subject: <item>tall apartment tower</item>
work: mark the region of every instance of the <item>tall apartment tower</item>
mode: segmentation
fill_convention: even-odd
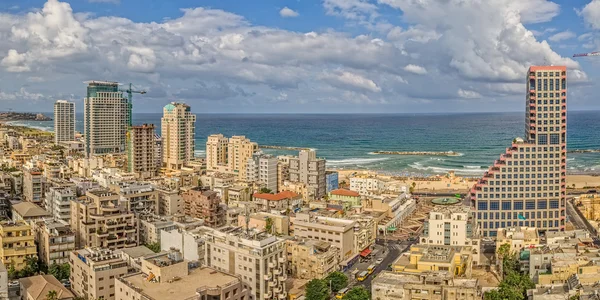
[[[258,151],[258,143],[254,142],[244,136],[232,136],[229,140],[227,152],[227,158],[229,171],[234,173],[238,175],[238,179],[242,181],[247,181],[247,163],[248,159],[252,157],[252,155]]]
[[[258,152],[254,154],[248,159],[247,164],[247,182],[256,182],[262,184],[266,188],[270,190],[275,193],[277,192],[278,160],[278,159],[272,155],[271,155]]]
[[[128,172],[136,173],[141,178],[145,179],[154,176],[157,170],[156,163],[155,138],[155,128],[153,124],[144,124],[140,126],[132,126],[129,131],[127,155],[128,168]]]
[[[164,166],[168,169],[179,170],[194,157],[195,139],[195,128],[196,116],[191,113],[191,108],[187,104],[172,102],[164,107],[163,112],[161,133],[162,137],[163,151],[163,158]]]
[[[74,141],[75,137],[75,103],[62,100],[57,100],[54,105],[54,122],[55,140],[55,144],[65,141]]]
[[[566,169],[566,97],[567,89],[566,66],[531,66],[527,75],[526,84],[527,88],[525,122],[525,138],[516,138],[506,152],[500,156],[471,190],[471,200],[476,210],[476,217],[484,236],[495,237],[499,228],[518,226],[536,227],[539,231],[565,231]]]
[[[307,188],[309,188],[309,192],[314,199],[319,199],[326,195],[326,182],[325,178],[326,168],[326,163],[325,159],[317,158],[315,150],[301,150],[298,157],[292,158],[289,159],[289,171],[290,181],[295,182],[300,182],[306,184]]]
[[[206,148],[206,158],[207,170],[217,170],[221,167],[227,167],[227,154],[229,139],[225,137],[221,134],[214,134],[207,137]]]
[[[126,149],[126,136],[131,117],[131,104],[119,89],[117,82],[94,81],[88,81],[87,94],[84,100],[84,122],[85,150],[86,156],[100,155],[110,153],[124,153]]]

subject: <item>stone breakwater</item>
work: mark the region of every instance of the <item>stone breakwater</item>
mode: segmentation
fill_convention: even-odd
[[[298,147],[282,146],[264,145],[259,145],[259,148],[265,149],[269,149],[286,150],[295,150],[293,151],[307,150],[311,148],[302,147]]]
[[[371,153],[373,154],[390,155],[407,155],[432,156],[462,156],[462,154],[457,152],[451,151],[443,152],[421,151],[376,151]]]
[[[576,149],[574,150],[567,150],[567,153],[600,153],[600,149],[584,149],[580,150]]]

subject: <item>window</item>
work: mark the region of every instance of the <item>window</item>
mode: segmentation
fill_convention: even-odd
[[[486,210],[488,209],[488,205],[487,201],[478,201],[478,210]]]
[[[548,139],[547,141],[548,137],[547,134],[539,134],[538,137],[538,144],[540,145],[544,145],[548,144]]]
[[[550,134],[550,143],[551,145],[555,145],[560,144],[560,135],[556,133],[552,134]]]
[[[550,209],[555,209],[559,208],[559,204],[558,200],[550,200],[549,203]]]
[[[502,201],[502,210],[511,210],[511,202],[509,201]]]
[[[540,209],[547,209],[547,201],[545,200],[538,200],[538,203],[537,208]]]
[[[535,201],[526,201],[526,207],[524,207],[528,210],[532,210],[535,209]]]

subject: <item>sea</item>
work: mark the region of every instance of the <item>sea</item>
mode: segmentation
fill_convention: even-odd
[[[196,131],[196,156],[205,156],[205,140],[210,134],[221,133],[226,136],[244,135],[261,145],[304,147],[315,149],[319,157],[327,158],[327,168],[346,169],[363,169],[376,170],[386,174],[428,176],[455,171],[457,175],[477,177],[481,175],[493,161],[509,147],[515,137],[523,137],[525,130],[525,113],[449,113],[445,114],[197,114]],[[569,150],[600,149],[600,111],[573,111],[568,113],[567,141]],[[600,174],[600,153],[569,153],[567,160],[568,174]],[[407,151],[458,152],[460,156],[425,156],[377,155],[374,151]],[[161,114],[133,113],[133,124],[154,124],[160,129]],[[12,124],[31,127],[49,131],[53,131],[53,122],[25,121],[13,121]],[[264,149],[263,152],[276,155],[293,154],[298,151]],[[83,114],[76,114],[76,129],[83,133]]]

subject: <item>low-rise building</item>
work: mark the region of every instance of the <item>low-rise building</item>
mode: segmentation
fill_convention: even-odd
[[[19,279],[21,299],[34,300],[48,300],[48,296],[50,292],[55,292],[56,297],[52,299],[59,300],[72,300],[76,297],[59,281],[52,275],[37,275]]]
[[[223,226],[225,223],[225,213],[226,209],[225,205],[221,203],[221,199],[215,191],[208,190],[200,188],[194,188],[187,191],[182,194],[184,201],[185,207],[184,209],[185,215],[203,219],[205,226],[214,227],[214,228]]]
[[[321,279],[325,277],[330,273],[338,270],[339,266],[340,250],[336,247],[332,246],[330,242],[311,240],[287,240],[286,244],[288,263],[288,273],[295,278],[308,280],[317,279]]]
[[[262,211],[269,212],[273,210],[279,211],[292,210],[301,206],[302,204],[302,197],[296,193],[289,191],[284,191],[276,194],[256,193],[253,196],[253,201],[256,205],[258,210]]]
[[[328,202],[337,203],[343,205],[344,209],[348,210],[353,207],[361,207],[361,198],[359,193],[351,190],[343,189],[337,189],[329,192],[328,197],[329,197]]]
[[[475,300],[482,299],[482,293],[481,288],[477,279],[457,279],[446,272],[425,272],[421,274],[403,274],[384,271],[372,280],[371,295],[372,299],[385,300],[410,300],[414,299],[431,300]]]
[[[126,203],[128,211],[135,213],[148,214],[148,213],[155,214],[159,214],[159,194],[151,184],[135,182],[121,182],[121,183],[109,186],[112,191],[119,194],[120,202]]]
[[[140,217],[138,225],[139,235],[139,244],[147,244],[160,243],[160,232],[163,230],[169,231],[178,229],[178,227],[170,218],[153,215],[144,215]]]
[[[238,215],[237,224],[236,226],[239,226],[245,229],[246,227],[262,232],[264,231],[271,234],[289,235],[289,231],[290,223],[289,217],[284,215],[261,212],[258,212],[247,215],[243,214]]]
[[[498,228],[496,240],[496,249],[499,249],[501,245],[506,244],[510,245],[509,253],[519,253],[522,249],[534,247],[540,244],[540,240],[538,232],[536,228],[532,227],[511,227],[509,228]]]
[[[26,258],[36,258],[37,254],[34,235],[31,227],[23,221],[14,222],[4,221],[0,221],[0,244],[3,248],[0,248],[0,258],[5,266],[13,266],[15,270],[22,270],[26,265]]]
[[[403,253],[392,265],[392,270],[398,273],[417,274],[432,271],[443,271],[447,272],[452,276],[463,276],[470,278],[472,267],[472,248],[469,246],[454,246],[432,245],[412,245],[408,253]]]
[[[355,191],[363,195],[374,193],[378,193],[384,190],[386,182],[382,179],[376,176],[364,175],[361,175],[350,178],[350,190]]]
[[[71,201],[75,199],[76,195],[75,189],[70,187],[52,187],[47,190],[45,200],[47,204],[46,206],[47,210],[51,213],[54,218],[60,219],[69,222],[70,220],[70,205]]]
[[[160,187],[156,188],[158,193],[159,205],[159,215],[178,215],[184,213],[184,202],[182,197],[179,193],[179,189],[170,189],[166,187]]]
[[[71,272],[70,276],[71,286],[71,290],[79,297],[90,299],[102,299],[109,300],[120,299],[115,297],[115,280],[127,274],[128,270],[127,261],[120,255],[108,249],[96,248],[85,248],[71,252],[69,262],[71,266]]]
[[[47,211],[38,205],[31,202],[21,202],[12,204],[12,220],[15,222],[23,221],[33,227],[36,222],[41,221],[46,218],[50,218],[52,217],[51,213]]]
[[[54,264],[63,264],[68,262],[70,253],[71,251],[75,250],[75,235],[67,222],[59,219],[49,219],[39,222],[36,226],[36,234],[38,246],[38,252],[40,260],[46,265],[50,266]]]

